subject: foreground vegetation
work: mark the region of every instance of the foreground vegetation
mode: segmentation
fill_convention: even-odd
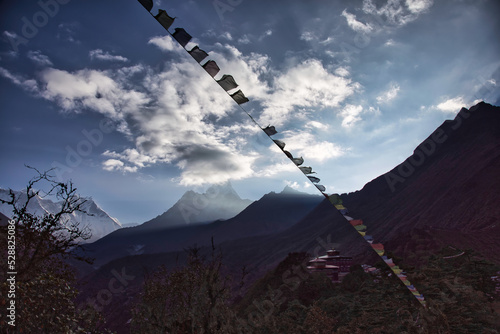
[[[131,312],[130,331],[136,333],[293,333],[316,334],[339,333],[500,333],[499,301],[493,276],[497,276],[500,268],[483,260],[471,250],[452,250],[460,256],[450,256],[450,248],[429,256],[419,268],[405,267],[411,281],[425,297],[428,307],[424,309],[383,262],[379,263],[375,274],[365,272],[360,265],[353,266],[341,284],[333,284],[325,275],[308,273],[305,267],[310,257],[304,253],[292,253],[274,269],[248,287],[243,284],[245,275],[235,278],[230,277],[223,263],[223,255],[212,245],[212,252],[204,257],[197,248],[189,249],[187,263],[173,270],[159,268],[145,278],[132,310],[122,310]],[[108,333],[102,315],[89,305],[79,309],[74,301],[77,294],[74,269],[67,265],[66,258],[75,258],[78,241],[90,237],[82,227],[65,225],[65,215],[81,210],[84,201],[77,196],[72,184],[55,182],[48,173],[41,173],[35,170],[38,174],[28,184],[24,203],[11,192],[11,198],[3,201],[13,207],[16,236],[16,277],[15,292],[16,314],[15,327],[7,325],[9,318],[0,318],[0,333]],[[49,186],[48,194],[52,194],[62,201],[61,212],[36,216],[27,212],[29,201],[41,192],[33,189],[43,183]],[[3,315],[11,300],[7,272],[8,248],[2,248],[0,283],[0,303]],[[9,238],[9,226],[0,226],[0,242],[5,246]]]
[[[169,273],[162,269],[146,281],[141,301],[138,305],[133,320],[133,333],[309,333],[313,334],[342,333],[499,333],[500,327],[499,315],[494,311],[498,297],[495,293],[495,284],[491,279],[499,268],[476,257],[472,251],[467,251],[458,258],[447,258],[444,251],[431,256],[426,265],[419,269],[411,268],[411,280],[426,297],[428,307],[424,308],[418,302],[382,262],[376,274],[368,274],[359,266],[353,266],[341,284],[333,284],[323,274],[310,274],[304,269],[309,256],[303,253],[291,253],[278,267],[253,285],[244,296],[231,300],[229,279],[222,275],[220,257],[212,257],[208,262],[192,255],[186,267]]]

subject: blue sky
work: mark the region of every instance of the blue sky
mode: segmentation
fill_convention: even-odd
[[[21,189],[32,175],[24,163],[45,170],[56,166],[55,174],[63,180],[71,179],[83,196],[92,196],[101,207],[123,223],[143,222],[165,211],[188,189],[203,191],[211,184],[229,180],[243,198],[257,199],[269,191],[280,191],[286,184],[306,192],[316,192],[301,172],[281,153],[240,108],[167,33],[137,1],[109,1],[45,0],[38,1],[1,1],[0,40],[0,127],[2,162],[0,166],[0,186]],[[201,0],[197,1],[155,1],[154,15],[160,7],[177,19],[171,28],[182,27],[194,37],[186,49],[198,45],[222,68],[216,79],[231,73],[250,102],[241,106],[262,126],[275,125],[279,133],[272,138],[284,140],[293,156],[304,156],[306,166],[312,166],[329,193],[354,191],[407,158],[416,146],[446,119],[453,118],[462,106],[469,107],[481,100],[494,104],[499,104],[500,44],[498,40],[500,4],[495,0],[470,1],[466,0],[298,1]]]

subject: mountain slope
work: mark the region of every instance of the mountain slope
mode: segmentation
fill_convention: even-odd
[[[78,223],[81,228],[85,227],[91,230],[91,238],[85,242],[92,242],[122,227],[117,219],[110,216],[95,203],[92,198],[81,198],[87,200],[82,207],[83,212],[74,212],[68,216],[68,224]],[[28,212],[36,215],[41,216],[47,213],[55,213],[59,211],[61,204],[60,202],[54,202],[50,199],[35,196],[30,202],[28,206]],[[12,217],[12,208],[6,204],[0,204],[0,212],[8,217]],[[24,203],[27,197],[24,191],[14,191],[19,203]],[[8,190],[0,188],[0,198],[7,200],[10,199]]]
[[[341,196],[352,217],[363,219],[371,235],[384,243],[386,250],[404,258],[403,262],[419,264],[422,257],[445,245],[452,245],[460,249],[472,248],[490,260],[499,263],[500,243],[500,191],[500,108],[481,103],[469,110],[462,110],[455,120],[445,122],[404,162],[385,174],[368,183],[359,191]],[[354,256],[357,263],[379,262],[379,257],[328,200],[324,200],[290,228],[277,233],[225,241],[220,246],[224,256],[223,261],[238,280],[243,265],[249,273],[247,277],[251,282],[284,260],[289,252],[306,251],[313,255],[322,254],[332,246],[341,250],[342,254]],[[110,273],[113,268],[126,268],[127,272],[137,278],[127,289],[129,294],[139,291],[144,274],[163,264],[170,268],[183,261],[184,251],[166,253],[137,255],[115,259],[89,275],[87,279],[93,282],[98,279],[103,284],[95,284],[88,295],[94,297],[113,277]],[[210,247],[206,247],[201,253],[210,253]],[[289,275],[287,279],[293,279],[295,275]],[[433,139],[434,147],[428,139]],[[122,301],[128,302],[124,295]]]
[[[211,222],[221,219],[223,220],[231,218],[239,213],[252,203],[252,200],[241,199],[229,182],[224,184],[211,186],[206,192],[202,194],[192,191],[187,192],[169,209],[164,213],[153,219],[143,224],[141,228],[148,229],[153,229],[171,227],[176,227]]]
[[[85,247],[88,255],[96,258],[96,265],[101,265],[111,260],[124,256],[147,253],[154,253],[181,250],[195,244],[201,246],[210,244],[213,236],[216,243],[252,236],[272,234],[279,232],[293,225],[308,213],[321,202],[322,197],[318,195],[312,195],[295,191],[286,188],[282,193],[269,193],[250,205],[244,210],[233,218],[226,220],[220,220],[207,224],[156,228],[144,227],[145,224],[130,228],[121,229]]]
[[[499,204],[500,198],[500,108],[481,103],[468,110],[463,108],[454,121],[446,121],[418,147],[410,157],[392,170],[368,183],[359,191],[341,196],[352,217],[362,219],[368,228],[368,234],[373,235],[376,240],[384,243],[387,249],[405,257],[409,256],[416,262],[420,261],[415,253],[423,254],[449,244],[462,248],[470,247],[475,249],[491,260],[498,262],[496,255],[500,250],[500,208]],[[310,241],[322,230],[324,238],[329,233],[335,236],[335,240],[346,254],[357,256],[363,260],[376,259],[376,255],[370,248],[362,245],[363,239],[344,221],[338,221],[339,214],[323,204],[285,233],[291,239],[301,236]],[[333,227],[330,222],[336,222]]]

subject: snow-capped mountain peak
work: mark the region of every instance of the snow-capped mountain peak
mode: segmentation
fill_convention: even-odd
[[[121,224],[117,219],[110,216],[96,204],[94,200],[90,197],[82,197],[85,202],[82,206],[83,212],[74,212],[66,217],[68,219],[67,224],[71,224],[78,223],[81,228],[88,228],[91,233],[91,238],[85,242],[92,242],[120,228]],[[42,216],[48,213],[55,213],[59,211],[61,206],[61,202],[55,202],[50,199],[39,196],[35,196],[30,202],[28,206],[28,212],[38,216]],[[10,218],[13,214],[12,207],[6,204],[0,204],[0,212]],[[13,191],[18,199],[18,203],[21,204],[27,200],[26,191]],[[9,190],[0,188],[0,198],[6,200],[10,199]]]

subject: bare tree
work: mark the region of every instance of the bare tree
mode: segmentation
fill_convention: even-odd
[[[29,181],[24,192],[20,194],[10,189],[8,199],[0,199],[0,203],[10,205],[12,209],[12,219],[15,225],[15,230],[18,237],[16,241],[16,259],[18,280],[29,280],[30,276],[44,265],[46,261],[53,257],[60,257],[64,258],[73,257],[83,260],[90,261],[76,253],[82,241],[89,239],[91,235],[90,230],[76,222],[70,223],[69,215],[75,212],[81,212],[86,213],[83,208],[86,201],[77,194],[76,189],[71,181],[65,183],[56,181],[50,173],[52,170],[41,172],[34,167],[26,166],[38,174]],[[36,196],[43,198],[53,196],[59,201],[59,210],[55,213],[47,212],[41,215],[37,215],[28,211],[30,204]],[[39,186],[46,186],[47,190],[35,189]]]
[[[76,309],[74,300],[78,292],[75,287],[75,271],[64,260],[71,257],[90,262],[90,260],[77,254],[77,250],[81,242],[90,238],[90,230],[70,221],[70,215],[76,212],[85,212],[84,207],[86,200],[80,197],[72,183],[57,182],[49,171],[41,172],[35,168],[27,166],[36,173],[21,193],[9,190],[7,198],[0,199],[0,203],[9,205],[13,210],[9,226],[0,226],[0,245],[15,244],[15,258],[14,265],[7,266],[7,259],[13,259],[10,248],[7,257],[7,247],[2,247],[0,261],[1,267],[15,272],[15,301],[17,318],[15,327],[5,324],[4,319],[0,319],[0,333],[22,332],[31,333],[93,333],[97,331],[82,328],[79,324],[89,322]],[[29,210],[37,196],[41,198],[51,197],[56,199],[59,206],[57,212],[35,213]],[[6,270],[0,272],[0,306],[12,301],[12,297],[7,300],[7,285]],[[10,237],[15,236],[14,243]]]

